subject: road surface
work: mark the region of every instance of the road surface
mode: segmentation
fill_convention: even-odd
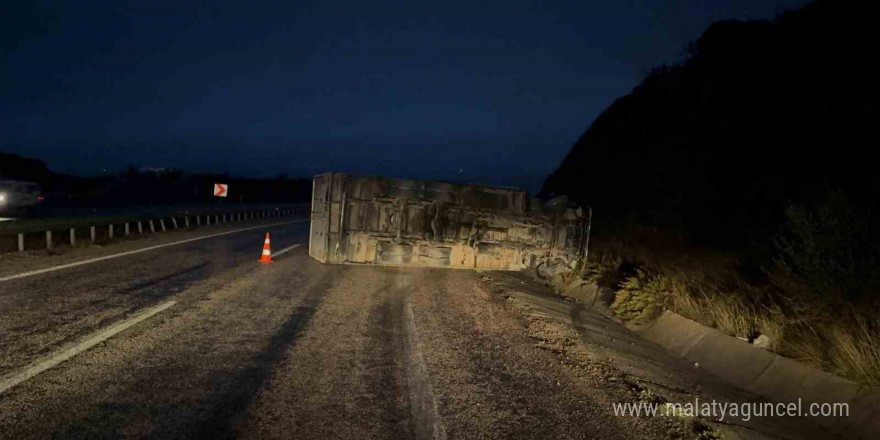
[[[0,282],[0,378],[10,379],[156,307],[167,307],[0,393],[0,439],[61,438],[493,439],[498,438],[581,439],[640,439],[705,438],[717,430],[729,438],[832,438],[801,419],[758,421],[743,427],[678,418],[614,416],[613,403],[700,396],[744,399],[742,394],[598,315],[587,322],[571,322],[553,313],[554,296],[543,287],[517,274],[445,270],[323,265],[307,257],[308,222],[275,218],[284,224],[251,229]],[[75,250],[65,255],[18,261],[0,270],[0,277],[87,259],[155,244],[146,242],[114,245],[100,250]],[[257,263],[266,231],[271,233],[273,250],[287,250],[271,266]],[[182,231],[164,243],[199,236]]]

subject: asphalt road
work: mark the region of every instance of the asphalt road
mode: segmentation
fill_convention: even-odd
[[[612,403],[699,395],[744,398],[741,394],[632,335],[604,317],[578,324],[535,313],[542,301],[560,301],[537,284],[516,275],[467,271],[323,265],[307,257],[307,221],[234,233],[41,274],[0,282],[0,378],[11,376],[148,308],[175,300],[176,304],[0,394],[0,438],[279,438],[412,439],[567,438],[628,439],[705,438],[717,429],[729,438],[832,438],[799,420],[772,420],[741,427],[678,418],[614,416]],[[301,244],[276,258],[274,265],[258,264],[264,233],[271,232],[274,251]],[[510,295],[513,288],[536,299],[528,305]],[[76,261],[76,250],[63,261]]]

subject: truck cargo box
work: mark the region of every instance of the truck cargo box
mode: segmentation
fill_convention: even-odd
[[[314,177],[309,248],[309,255],[323,263],[393,265],[505,270],[539,269],[556,271],[574,267],[577,260],[585,254],[588,242],[589,218],[582,209],[563,203],[542,203],[529,198],[525,190],[478,185],[362,176],[339,173],[327,173]]]

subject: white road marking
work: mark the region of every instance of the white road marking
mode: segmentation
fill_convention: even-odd
[[[114,324],[88,337],[74,346],[61,350],[53,354],[48,358],[30,365],[17,373],[12,374],[0,381],[0,394],[37,375],[108,339],[113,336],[146,319],[175,305],[176,301],[172,300],[147,309],[126,320]]]
[[[7,221],[12,221],[17,219],[14,218],[0,218],[0,222]]]
[[[52,267],[28,272],[21,273],[4,277],[0,277],[0,282],[36,275],[83,265],[149,251],[157,249],[191,242],[231,234],[250,230],[282,225],[305,222],[309,219],[301,219],[293,221],[274,223],[212,234],[165,244],[157,245],[135,250],[81,261]]]
[[[302,244],[295,244],[291,246],[281,250],[273,254],[273,257],[276,257],[284,253],[292,250],[300,246]]]

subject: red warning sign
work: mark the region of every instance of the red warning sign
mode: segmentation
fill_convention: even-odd
[[[228,185],[228,184],[215,183],[214,188],[214,193],[213,195],[217,197],[227,197]]]

